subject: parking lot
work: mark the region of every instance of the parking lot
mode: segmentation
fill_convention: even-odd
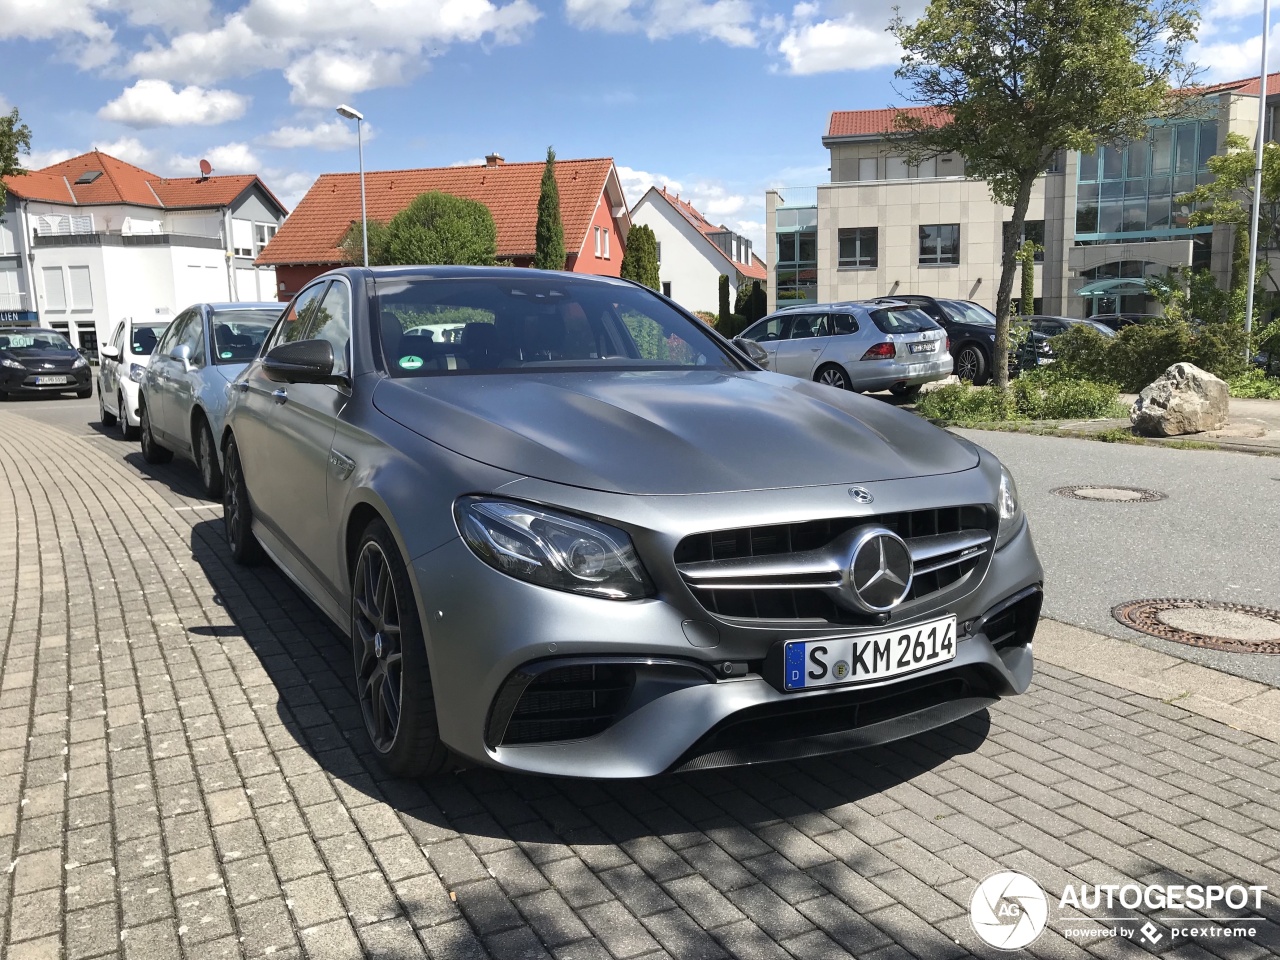
[[[1029,874],[1050,894],[1048,927],[1025,951],[1034,957],[1143,956],[1250,958],[1280,954],[1279,745],[1178,706],[1043,662],[1030,692],[944,730],[868,751],[782,764],[617,783],[582,783],[464,770],[421,784],[386,780],[363,745],[347,644],[274,568],[234,568],[223,549],[220,507],[199,498],[191,465],[146,466],[136,445],[97,429],[95,400],[10,404],[0,409],[0,936],[4,958],[423,957],[692,958],[1000,956],[973,932],[969,907],[978,881],[1002,869]],[[1068,886],[1133,883],[1267,885],[1259,908],[1187,912],[1059,907],[1057,894]],[[1174,929],[1220,931],[1230,916],[1253,935],[1180,937]],[[1256,573],[1261,587],[1274,581],[1275,569]],[[996,447],[1022,480],[1018,459]],[[1067,618],[1066,601],[1048,611]]]

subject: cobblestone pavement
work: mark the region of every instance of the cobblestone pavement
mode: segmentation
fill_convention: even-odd
[[[83,426],[96,418],[92,402],[61,406],[47,417],[0,408],[0,944],[5,958],[457,957],[797,957],[948,958],[983,952],[967,915],[976,881],[1001,868],[1024,870],[1051,892],[1050,925],[1028,952],[1041,958],[1147,954],[1135,941],[1064,937],[1071,927],[1108,928],[1057,906],[1057,891],[1077,883],[1236,881],[1269,885],[1253,939],[1162,940],[1151,950],[1184,958],[1254,958],[1280,953],[1280,830],[1277,823],[1280,745],[1056,667],[1043,668],[1031,692],[958,725],[883,749],[794,763],[625,783],[578,783],[466,770],[422,785],[384,779],[363,745],[346,648],[327,624],[276,571],[232,568],[222,547],[220,509],[193,497],[195,474],[188,465],[147,468],[136,447]]]

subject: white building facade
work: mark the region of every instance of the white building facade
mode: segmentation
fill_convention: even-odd
[[[256,176],[164,179],[95,151],[39,171],[7,178],[0,234],[0,322],[45,326],[64,332],[74,345],[92,353],[120,319],[165,320],[195,302],[276,300],[276,281],[273,268],[255,266],[253,260],[283,220],[287,211]]]

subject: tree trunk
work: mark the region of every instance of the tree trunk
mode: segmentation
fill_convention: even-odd
[[[1008,390],[1008,359],[1011,305],[1015,274],[1018,262],[1017,255],[1023,233],[1031,192],[1038,174],[1022,177],[1014,204],[1011,220],[1004,225],[1001,270],[996,303],[996,339],[992,347],[992,381],[997,390]]]

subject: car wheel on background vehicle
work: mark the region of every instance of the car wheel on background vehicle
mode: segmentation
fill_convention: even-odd
[[[843,390],[850,390],[850,382],[847,374],[843,368],[836,364],[826,364],[819,368],[814,377],[814,381]]]
[[[206,496],[216,500],[222,498],[224,487],[224,476],[218,460],[216,448],[211,429],[206,419],[202,416],[197,419],[195,434],[195,457],[200,473],[202,486]]]
[[[988,366],[985,355],[977,345],[971,343],[964,346],[955,357],[955,373],[961,380],[970,382],[976,385],[983,385],[986,380]]]
[[[106,410],[105,405],[103,392],[99,389],[98,394],[99,418],[101,424],[105,427],[109,427],[115,425],[117,419],[115,415]]]
[[[224,525],[228,546],[234,561],[240,565],[251,566],[261,562],[264,555],[261,547],[252,531],[252,512],[235,439],[231,438],[227,442],[224,453],[225,477],[223,491]]]
[[[139,406],[141,450],[145,461],[150,464],[162,464],[170,462],[173,457],[173,452],[159,444],[155,439],[151,429],[150,418],[146,402],[140,400]]]
[[[901,384],[896,384],[890,387],[890,392],[895,396],[906,400],[909,402],[914,402],[919,398],[922,389],[922,385],[916,385],[908,386]]]
[[[125,440],[130,441],[137,440],[139,436],[138,427],[129,423],[124,393],[120,392],[117,397],[118,407],[118,420],[122,436]]]
[[[442,770],[449,754],[440,739],[424,641],[408,574],[393,536],[383,520],[374,520],[366,529],[362,537],[352,578],[351,634],[357,693],[367,735],[381,764],[394,776],[422,777]]]

